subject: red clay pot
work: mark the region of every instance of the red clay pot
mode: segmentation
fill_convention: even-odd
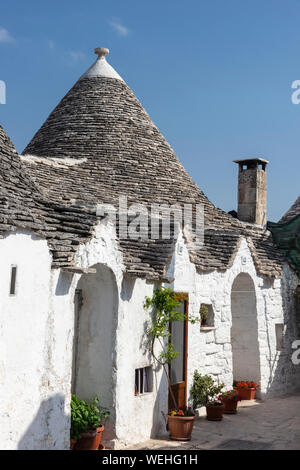
[[[225,408],[224,404],[220,406],[207,406],[206,408],[207,416],[207,420],[214,421],[221,421],[223,418],[223,413]]]
[[[81,434],[81,435],[80,439],[78,439],[74,448],[74,450],[98,450],[101,444],[102,435],[104,430],[104,426],[102,426],[94,430],[89,430]]]
[[[75,445],[77,441],[76,439],[70,439],[70,450],[73,450]]]
[[[237,400],[227,399],[228,400],[223,400],[223,403],[225,407],[223,413],[226,414],[236,414],[237,412],[237,406],[238,402]]]
[[[254,388],[237,388],[238,392],[239,395],[242,400],[254,400],[256,392],[256,389]]]
[[[190,441],[191,437],[195,416],[168,416],[168,427],[170,434],[170,439],[178,441]]]

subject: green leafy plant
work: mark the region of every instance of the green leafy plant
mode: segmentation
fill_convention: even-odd
[[[203,304],[201,304],[199,314],[200,312],[201,324],[204,325],[205,325],[207,321],[209,314],[209,309],[207,305]]]
[[[104,423],[108,418],[110,414],[106,408],[100,407],[98,397],[95,397],[94,400],[90,404],[78,398],[74,395],[72,395],[71,402],[71,439],[79,439],[82,433],[88,430],[96,429],[97,428],[104,424]]]
[[[184,313],[180,310],[181,308],[182,302],[185,298],[184,294],[174,293],[171,288],[161,287],[158,289],[154,290],[152,297],[146,297],[145,302],[145,308],[149,309],[153,308],[152,324],[148,331],[151,337],[151,353],[155,360],[162,366],[168,382],[169,391],[173,401],[175,408],[178,408],[171,386],[169,374],[166,366],[171,364],[172,361],[178,357],[179,352],[175,350],[172,340],[172,336],[170,330],[170,323],[178,321],[184,322],[183,321],[187,320],[193,324],[201,319]],[[158,356],[155,353],[155,343],[158,341],[161,347],[161,351]]]
[[[208,375],[202,375],[196,370],[193,377],[193,383],[190,391],[193,401],[193,409],[200,407],[214,405],[216,402],[216,398],[220,393],[224,386],[224,383],[216,385],[212,377]]]

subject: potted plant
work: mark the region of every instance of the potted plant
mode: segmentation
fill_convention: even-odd
[[[200,312],[201,324],[200,322],[201,327],[206,327],[207,325],[207,321],[209,313],[208,305],[202,304],[201,303],[200,310],[199,314]]]
[[[101,448],[101,441],[104,428],[104,423],[109,416],[109,411],[105,408],[99,406],[99,401],[96,396],[91,404],[77,398],[75,395],[72,395],[71,404],[71,449],[78,450],[97,450]]]
[[[220,393],[224,386],[223,382],[217,386],[211,376],[207,375],[201,375],[197,370],[194,372],[193,383],[191,389],[191,394],[193,401],[193,408],[195,409],[204,406],[206,407],[207,419],[210,420],[217,421],[222,420],[225,406],[216,398]]]
[[[216,400],[209,401],[206,405],[207,420],[214,421],[220,421],[223,419],[223,415],[225,407],[223,403],[220,401],[216,399]]]
[[[174,293],[171,288],[161,287],[158,289],[154,290],[152,297],[146,297],[145,302],[145,309],[153,308],[152,323],[148,330],[151,345],[150,345],[152,356],[157,363],[162,366],[167,379],[169,392],[174,407],[166,416],[171,439],[182,440],[189,440],[191,436],[195,416],[191,409],[184,407],[179,409],[176,399],[172,390],[168,367],[171,363],[179,354],[175,349],[172,343],[172,337],[170,331],[170,325],[176,321],[187,321],[194,323],[201,320],[196,317],[182,313],[180,308],[182,302],[186,297],[184,294]],[[158,356],[155,347],[157,341],[160,345],[160,352]],[[176,421],[176,431],[173,429]]]
[[[233,385],[234,385],[234,387],[238,392],[238,393],[242,400],[254,400],[256,392],[256,391],[259,387],[259,385],[253,381],[235,381]]]
[[[236,414],[237,412],[237,405],[240,400],[241,402],[241,398],[236,388],[222,393],[218,396],[218,400],[222,402],[225,406],[224,410],[224,414]]]
[[[168,426],[170,434],[170,438],[173,440],[183,441],[187,441],[191,439],[192,430],[193,428],[195,415],[191,407],[184,406],[177,409],[173,410],[168,413]]]

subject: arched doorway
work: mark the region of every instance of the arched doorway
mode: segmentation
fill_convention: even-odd
[[[254,283],[251,277],[245,273],[241,273],[235,280],[232,287],[231,298],[232,324],[231,334],[232,350],[233,376],[234,380],[252,380],[260,384],[260,363],[258,337],[257,307],[256,302],[256,296]]]
[[[109,268],[101,264],[93,266],[96,270],[96,274],[84,274],[79,280],[75,294],[74,303],[74,320],[73,367],[72,374],[72,392],[81,399],[90,401],[97,395],[101,405],[109,409],[111,414],[110,418],[106,425],[105,436],[107,440],[114,438],[114,424],[115,420],[114,403],[114,390],[113,375],[115,355],[115,339],[118,305],[118,292],[114,274]]]

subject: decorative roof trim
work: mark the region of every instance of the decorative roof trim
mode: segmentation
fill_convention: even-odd
[[[88,70],[81,76],[79,80],[96,77],[101,77],[112,78],[120,80],[124,82],[123,78],[117,73],[111,65],[107,62],[105,57],[109,52],[109,50],[105,48],[100,47],[95,49],[95,53],[99,56],[96,60]]]

